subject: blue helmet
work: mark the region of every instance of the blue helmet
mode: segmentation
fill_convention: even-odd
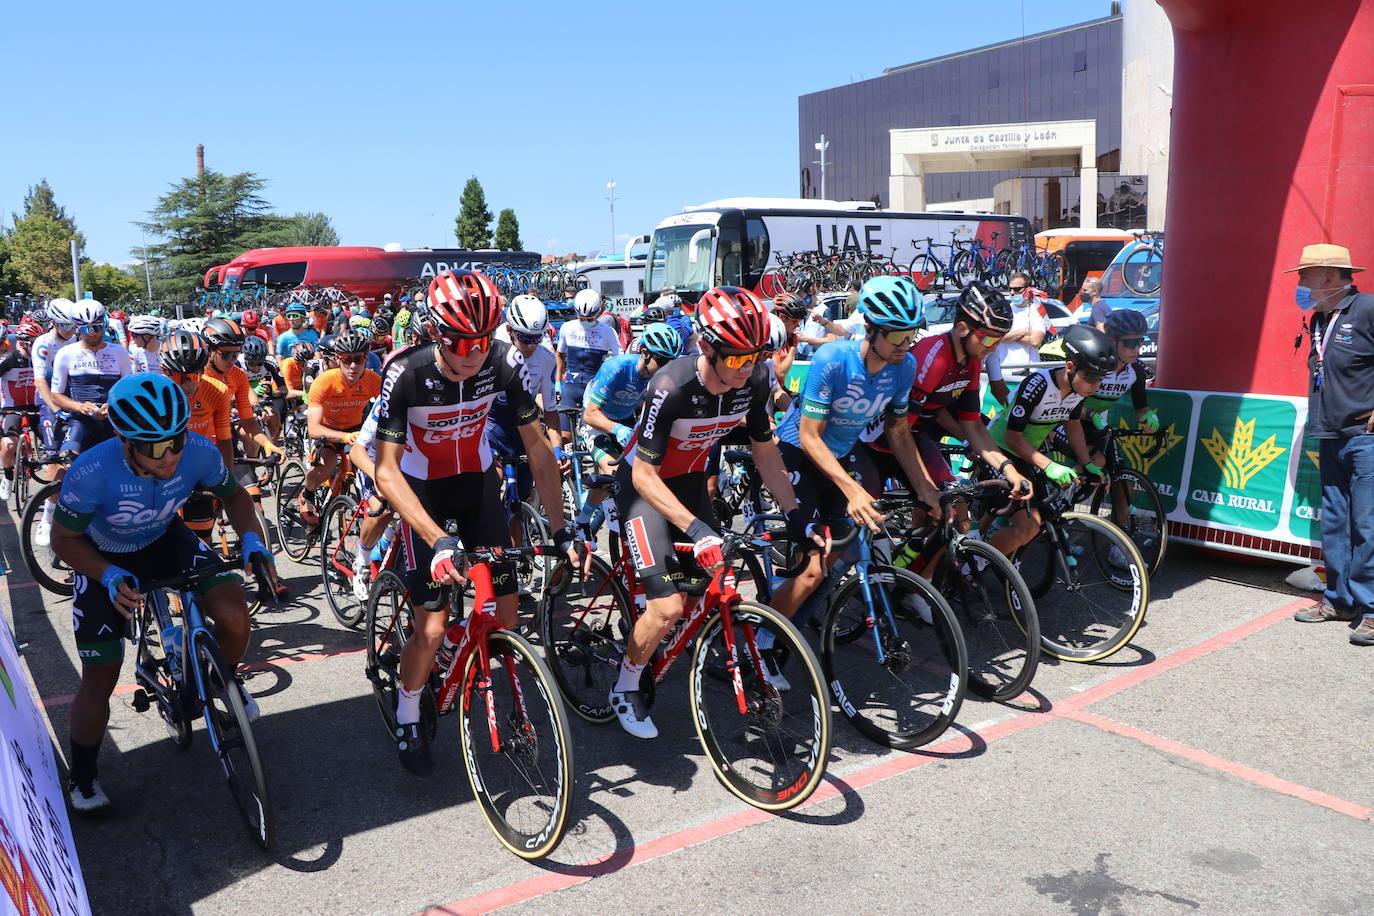
[[[642,349],[650,355],[666,359],[675,359],[681,354],[682,340],[678,331],[665,323],[658,322],[649,325],[644,329],[641,339]]]
[[[866,318],[870,326],[893,330],[913,330],[922,326],[924,318],[924,301],[914,283],[906,277],[878,276],[865,282],[859,293],[858,309]]]
[[[122,378],[110,390],[108,397],[108,418],[115,431],[125,438],[153,442],[164,441],[180,434],[186,429],[190,414],[188,401],[181,388],[164,375],[148,372],[140,372]]]

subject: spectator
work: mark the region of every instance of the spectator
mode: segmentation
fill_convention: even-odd
[[[1353,283],[1353,274],[1364,269],[1352,266],[1348,248],[1327,244],[1304,246],[1298,266],[1285,272],[1298,272],[1297,305],[1310,315],[1308,434],[1320,442],[1322,550],[1328,579],[1322,604],[1294,614],[1298,622],[1360,621],[1348,638],[1353,645],[1374,646],[1374,339],[1374,295],[1359,292]]]
[[[1079,296],[1084,308],[1089,310],[1090,316],[1089,320],[1092,325],[1105,333],[1105,323],[1112,310],[1111,306],[1101,299],[1102,285],[1100,278],[1093,277],[1084,281]]]
[[[1030,277],[1019,271],[1012,274],[1008,282],[1008,295],[1013,314],[1012,330],[1005,335],[999,345],[984,361],[992,392],[999,402],[1007,404],[1011,390],[1003,378],[1004,370],[1040,361],[1039,349],[1049,329],[1049,323],[1037,301],[1029,295]]]

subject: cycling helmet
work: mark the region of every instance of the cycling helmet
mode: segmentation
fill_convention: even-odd
[[[956,321],[963,321],[972,328],[983,329],[1003,334],[1011,330],[1013,317],[1010,303],[1004,294],[983,284],[975,283],[963,288],[956,305]]]
[[[138,315],[129,321],[128,327],[130,334],[161,336],[163,329],[163,323],[161,319],[155,316],[147,315]]]
[[[336,335],[330,334],[321,338],[318,343],[316,349],[316,353],[322,357],[333,358],[336,354],[335,345]]]
[[[245,362],[262,362],[266,360],[268,353],[267,343],[260,337],[253,335],[245,338],[242,347],[242,356]]]
[[[109,313],[109,317],[115,320],[125,321],[127,317],[125,313],[120,309],[115,309]]]
[[[351,329],[334,337],[332,341],[334,352],[340,354],[364,354],[371,351],[371,335],[357,329]]]
[[[1065,359],[1073,362],[1078,370],[1096,374],[1105,375],[1115,370],[1117,359],[1114,345],[1107,335],[1093,327],[1086,325],[1073,325],[1063,332]]]
[[[104,329],[103,333],[103,337],[106,342],[113,343],[119,343],[120,339],[113,325],[107,324]]]
[[[87,326],[104,325],[106,321],[106,312],[104,306],[95,299],[83,300],[67,311],[69,323],[78,326]]]
[[[669,310],[656,302],[645,306],[641,314],[641,320],[644,325],[666,322],[669,315]]]
[[[31,316],[25,316],[18,325],[15,332],[19,338],[23,338],[32,339],[42,335],[44,332],[43,327]]]
[[[372,323],[371,319],[363,315],[353,315],[349,320],[349,328],[368,330],[366,329],[370,329]]]
[[[407,308],[395,316],[394,325],[398,329],[403,330],[410,325],[413,312]]]
[[[662,322],[650,324],[645,328],[641,337],[641,349],[650,355],[665,360],[675,359],[681,354],[682,340],[678,331]]]
[[[573,309],[580,319],[594,319],[600,316],[605,310],[604,298],[599,291],[591,289],[584,289],[577,292],[573,300]]]
[[[479,272],[463,269],[440,272],[430,283],[428,297],[428,319],[441,333],[462,338],[478,338],[492,333],[501,323],[500,294],[489,278]]]
[[[683,306],[684,299],[675,292],[668,292],[659,296],[652,304],[663,307],[670,314]]]
[[[377,310],[373,318],[374,323],[379,322],[384,322],[389,325],[395,318],[395,312],[390,308],[385,306]]]
[[[702,295],[697,305],[695,319],[698,332],[703,339],[715,347],[747,352],[759,351],[767,345],[769,337],[767,314],[758,298],[750,291],[736,287],[726,286],[711,289]]]
[[[183,373],[194,373],[203,371],[209,360],[210,350],[208,342],[199,334],[183,328],[172,333],[161,349],[160,362],[162,370]]]
[[[29,317],[31,317],[42,326],[46,328],[52,324],[52,319],[47,308],[42,306],[38,306],[29,313]]]
[[[259,316],[253,310],[245,310],[240,316],[239,321],[243,328],[250,330],[257,328],[260,322]]]
[[[769,321],[770,331],[768,349],[775,352],[785,349],[789,342],[791,335],[782,319],[775,314],[769,314]]]
[[[312,357],[315,351],[314,345],[307,341],[297,341],[292,347],[290,356],[300,362],[306,361]]]
[[[531,294],[522,294],[514,298],[506,310],[506,322],[514,332],[527,335],[537,335],[545,333],[548,323],[547,308],[539,298]]]
[[[301,303],[292,303],[285,308],[284,317],[289,320],[305,320],[307,316],[306,308]]]
[[[1113,310],[1105,320],[1105,332],[1112,338],[1119,338],[1131,336],[1142,336],[1148,332],[1148,324],[1144,315],[1137,310],[1125,308]]]
[[[181,326],[182,329],[198,334],[203,333],[206,323],[205,319],[199,318],[192,318],[184,321]]]
[[[50,300],[47,304],[47,310],[50,317],[56,322],[59,315],[64,316],[69,315],[69,311],[75,304],[69,299],[62,297]]]
[[[790,318],[800,320],[806,318],[810,308],[801,296],[793,292],[785,291],[774,297],[774,313],[780,312]]]
[[[206,322],[203,334],[213,348],[242,346],[245,338],[242,328],[239,324],[230,318],[216,317]]]
[[[109,422],[116,432],[128,439],[155,442],[167,440],[179,435],[186,430],[190,412],[186,396],[179,386],[163,375],[149,372],[140,372],[122,378],[110,389],[107,402]]]
[[[924,315],[924,303],[915,285],[910,279],[903,277],[879,276],[866,281],[859,292],[857,307],[870,327],[891,330],[913,330],[922,326]]]

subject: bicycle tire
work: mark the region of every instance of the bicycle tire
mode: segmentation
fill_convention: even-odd
[[[202,687],[205,693],[204,719],[211,745],[218,757],[235,804],[255,843],[264,850],[270,850],[274,835],[274,815],[264,772],[253,734],[234,675],[209,632],[205,631],[193,635],[193,657],[200,668]]]
[[[956,288],[962,289],[979,279],[981,272],[978,260],[973,251],[968,249],[960,249],[950,260],[947,275]]]
[[[477,653],[470,654],[464,675],[463,713],[459,722],[463,757],[474,794],[487,821],[503,845],[521,858],[538,859],[550,854],[561,841],[571,808],[574,786],[572,738],[560,696],[547,665],[529,642],[515,632],[497,629],[487,635],[491,681],[485,684]],[[497,728],[501,747],[493,747],[491,728]],[[514,778],[503,781],[500,775],[509,768]]]
[[[609,701],[609,692],[617,681],[627,639],[634,625],[629,596],[609,565],[594,553],[590,558],[591,574],[585,577],[574,573],[569,560],[558,560],[549,575],[546,588],[540,598],[537,620],[541,643],[554,678],[569,708],[583,720],[599,724],[614,720],[615,712]]]
[[[872,613],[859,591],[863,585],[857,576],[848,578],[834,593],[821,630],[821,661],[836,704],[860,733],[881,745],[906,750],[934,741],[953,724],[968,689],[968,654],[962,633],[950,605],[928,581],[905,570],[874,565],[867,576],[878,594],[887,594],[892,611],[891,620],[897,629],[873,636],[874,628],[888,629],[888,615],[877,609]],[[908,596],[921,599],[932,617],[927,624],[919,610],[904,603]],[[879,663],[874,640],[884,644],[885,661]]]
[[[381,571],[372,585],[367,606],[368,622],[367,626],[368,640],[365,674],[371,684],[376,704],[390,739],[394,741],[396,701],[400,682],[399,670],[401,650],[414,629],[414,613],[404,579],[394,571],[389,569]],[[437,707],[432,684],[426,683],[421,700],[421,718],[431,741],[437,733]]]
[[[920,253],[910,263],[907,273],[919,289],[924,292],[930,289],[942,275],[943,267],[938,260],[931,253]]]
[[[965,537],[952,552],[955,565],[942,564],[940,589],[959,620],[969,658],[969,688],[981,698],[1004,703],[1019,696],[1031,685],[1038,667],[1041,650],[1040,627],[1033,597],[1015,567],[999,550],[980,540]]]
[[[830,703],[821,669],[812,650],[790,621],[768,606],[742,600],[729,610],[747,711],[742,714],[728,666],[731,662],[724,638],[725,616],[720,609],[711,614],[693,644],[689,679],[689,694],[695,730],[717,779],[735,796],[753,806],[768,811],[790,810],[805,801],[821,783],[828,763],[831,736]],[[758,675],[765,651],[772,651],[791,687],[780,692]],[[772,650],[756,650],[748,632],[761,629],[774,634]]]
[[[328,503],[322,516],[322,534],[319,540],[319,557],[321,581],[330,609],[341,624],[351,629],[357,629],[367,617],[366,603],[358,601],[354,593],[355,560],[360,548],[359,527],[353,523],[358,504],[347,495],[339,495]]]
[[[169,738],[177,749],[186,750],[192,744],[192,721],[188,712],[181,680],[172,676],[157,626],[157,617],[149,610],[143,610],[136,618],[139,631],[135,649],[137,666],[151,674],[152,701],[157,705],[159,715],[169,732]]]
[[[298,506],[298,496],[303,488],[307,471],[303,462],[296,458],[283,465],[277,495],[277,533],[284,553],[292,560],[299,563],[305,559],[318,535],[318,527],[313,528],[305,523],[300,514]]]
[[[1154,246],[1138,248],[1126,257],[1121,268],[1121,276],[1123,284],[1129,291],[1137,295],[1146,297],[1156,295],[1162,284],[1162,253]]]
[[[1034,548],[1049,554],[1048,575],[1050,582],[1043,595],[1035,594],[1043,652],[1065,661],[1090,662],[1105,659],[1129,643],[1144,621],[1149,599],[1149,578],[1144,563],[1131,540],[1117,526],[1088,512],[1064,511],[1057,523],[1066,548],[1061,550],[1045,546],[1050,537],[1044,531],[1012,558],[1024,570],[1023,558]],[[1111,546],[1119,548],[1127,564],[1118,571],[1109,562]]]
[[[1169,528],[1166,510],[1158,490],[1146,475],[1133,468],[1122,468],[1113,475],[1114,483],[1125,479],[1130,481],[1132,491],[1126,525],[1118,525],[1135,545],[1151,577],[1158,572],[1168,547]],[[1090,505],[1092,514],[1104,517],[1116,524],[1111,515],[1112,504],[1105,501],[1109,486],[1097,487]]]
[[[1046,255],[1039,265],[1037,276],[1038,285],[1053,298],[1060,298],[1063,285],[1063,268],[1064,264],[1062,256],[1057,253],[1051,253]]]
[[[53,551],[51,545],[42,548],[34,544],[32,539],[35,525],[47,499],[59,495],[62,485],[61,481],[55,481],[44,486],[31,496],[24,509],[20,525],[20,552],[25,565],[36,582],[47,591],[62,597],[71,597],[74,589],[73,581],[74,573]]]

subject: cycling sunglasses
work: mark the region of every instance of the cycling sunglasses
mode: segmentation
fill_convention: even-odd
[[[366,354],[347,353],[349,354],[340,354],[336,357],[339,362],[351,365],[365,363],[368,357]]]
[[[980,333],[982,334],[976,334],[975,338],[983,347],[992,348],[998,345],[1002,340],[1004,335],[1000,334]]]
[[[541,343],[543,335],[530,335],[518,333],[513,333],[515,340],[523,344],[529,345]]]
[[[888,343],[898,347],[912,344],[916,338],[917,332],[915,329],[884,330],[881,326],[877,330]]]
[[[1090,372],[1083,370],[1079,370],[1077,374],[1088,384],[1098,384],[1105,378],[1104,374]]]
[[[474,338],[457,338],[444,335],[440,335],[441,342],[448,351],[459,356],[465,356],[475,352],[486,352],[491,348],[492,340],[492,335],[488,334],[483,336]]]
[[[168,439],[154,442],[138,440],[129,440],[132,448],[140,454],[152,459],[160,459],[170,452],[172,454],[180,454],[184,448],[188,434],[184,431]]]
[[[81,334],[104,333],[107,325],[103,323],[76,325],[76,331]]]
[[[179,386],[194,382],[199,384],[202,374],[201,372],[167,372],[166,374],[169,379]]]
[[[1143,337],[1130,337],[1126,338],[1121,338],[1116,341],[1117,346],[1135,350],[1139,350],[1143,343]]]
[[[236,360],[239,356],[241,352],[241,348],[222,348],[211,351],[216,354],[227,359]]]
[[[734,353],[727,351],[719,351],[723,361],[726,367],[735,370],[752,366],[757,363],[763,355],[763,351],[758,350],[747,353]]]

